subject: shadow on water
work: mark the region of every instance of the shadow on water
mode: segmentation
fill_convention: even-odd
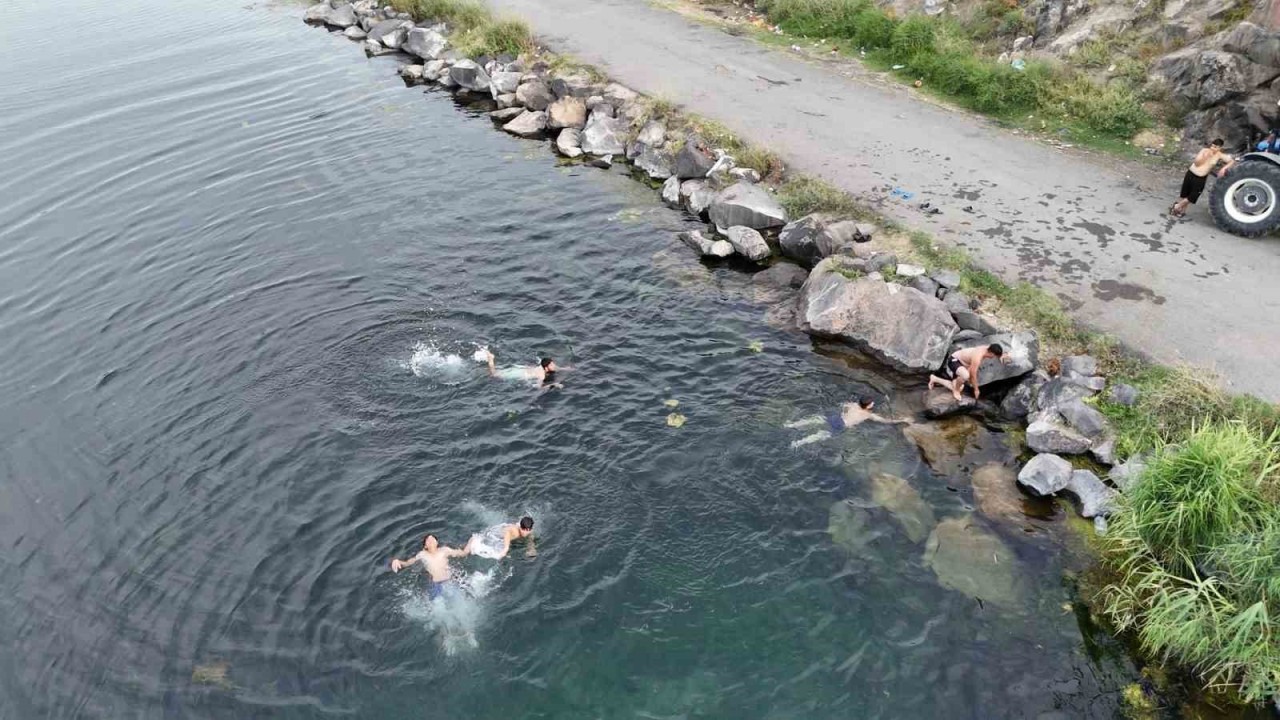
[[[0,444],[0,643],[0,717],[526,717],[959,718],[1112,717],[1132,667],[1092,651],[1070,609],[1059,513],[1028,505],[1012,484],[1016,435],[968,419],[903,426],[865,425],[799,448],[790,422],[832,412],[855,394],[873,393],[893,415],[916,416],[920,382],[786,328],[786,302],[737,264],[702,265],[671,237],[688,222],[619,172],[553,164],[546,147],[495,133],[489,118],[461,113],[447,97],[403,88],[388,57],[367,62],[352,43],[303,26],[295,6],[249,8],[207,0],[131,1],[64,8],[99,31],[82,44],[0,49],[16,83],[0,88],[0,147],[9,159],[0,202]],[[423,576],[387,570],[434,532],[446,545],[528,512],[536,518],[536,558],[521,545],[503,560],[459,560],[460,595],[439,606],[426,602]],[[474,355],[492,347],[505,367],[549,355],[570,366],[558,390],[490,380]],[[37,33],[48,13],[20,5],[11,19],[18,35]]]

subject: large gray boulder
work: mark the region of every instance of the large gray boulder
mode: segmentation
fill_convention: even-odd
[[[1269,31],[1251,22],[1241,22],[1233,28],[1221,42],[1221,46],[1224,51],[1241,55],[1252,62],[1265,67],[1280,68],[1280,33]]]
[[[1093,444],[1092,440],[1069,426],[1055,413],[1042,412],[1032,416],[1031,421],[1026,430],[1026,439],[1028,447],[1039,453],[1069,454],[1073,455],[1086,453]]]
[[[852,279],[841,273],[843,257],[838,256],[822,260],[812,271],[798,298],[798,316],[802,329],[812,334],[844,340],[900,370],[910,372],[930,372],[942,365],[956,326],[940,302],[915,290],[866,277]]]
[[[542,111],[548,108],[553,99],[550,90],[545,82],[536,79],[520,84],[515,92],[517,102],[529,110]]]
[[[380,21],[368,31],[368,38],[377,42],[387,49],[398,49],[407,38],[408,30],[413,27],[412,22],[396,18]]]
[[[1024,418],[1031,413],[1038,391],[1049,379],[1048,375],[1041,370],[1037,370],[1025,376],[1013,389],[1008,391],[1001,403],[1001,412],[1004,417],[1015,420]]]
[[[747,183],[737,183],[719,193],[708,208],[709,218],[717,227],[726,228],[736,226],[743,226],[758,230],[784,226],[786,219],[786,213],[776,199],[761,186]]]
[[[334,8],[327,1],[309,7],[304,14],[304,21],[311,23],[322,23],[329,26],[346,29],[357,24],[356,14],[353,7],[350,3],[343,3]]]
[[[760,262],[770,257],[771,253],[769,246],[759,232],[747,227],[735,226],[727,229],[725,233],[727,240],[734,248],[737,253],[754,262]]]
[[[553,78],[550,83],[550,89],[555,98],[576,97],[584,100],[597,93],[598,88],[591,78],[583,74],[570,74]]]
[[[928,538],[924,555],[924,564],[933,571],[941,585],[984,602],[1009,607],[1018,607],[1022,601],[1019,566],[1016,555],[998,536],[986,530],[972,516],[947,518],[939,522]]]
[[[650,178],[654,180],[665,180],[673,177],[672,168],[672,160],[670,156],[657,148],[647,147],[634,159],[635,167],[643,172]]]
[[[637,135],[635,141],[627,148],[627,159],[634,159],[647,149],[660,149],[666,141],[666,128],[660,121],[652,120],[644,125]]]
[[[1074,470],[1067,484],[1062,490],[1075,496],[1081,504],[1080,515],[1085,518],[1092,518],[1102,515],[1109,515],[1112,511],[1116,492],[1104,483],[1092,472],[1088,470]]]
[[[547,113],[524,110],[519,115],[503,126],[503,130],[516,136],[530,139],[542,137],[547,127]]]
[[[483,91],[487,92],[490,84],[490,79],[486,72],[474,61],[470,59],[461,59],[454,63],[448,73],[451,80],[459,87],[474,91]]]
[[[490,73],[490,93],[495,100],[502,96],[510,95],[514,104],[514,93],[518,88],[522,73],[503,71]]]
[[[838,221],[826,214],[814,213],[786,224],[779,233],[779,244],[783,255],[805,264],[812,265],[824,258],[847,249],[857,242],[858,234],[857,223],[850,221]]]
[[[598,156],[613,155],[624,155],[625,149],[626,128],[625,123],[617,119],[598,112],[592,112],[582,132],[581,147],[585,153]]]
[[[424,60],[437,60],[447,47],[447,41],[443,35],[428,28],[415,27],[408,30],[406,38],[402,48],[407,52]]]
[[[587,112],[585,102],[580,98],[570,96],[558,99],[547,108],[548,127],[552,129],[575,128],[583,128],[586,124]]]
[[[922,497],[919,492],[904,479],[885,473],[878,473],[871,478],[871,498],[873,503],[886,509],[897,522],[912,543],[919,543],[926,540],[936,524],[935,516],[932,508]]]
[[[1111,430],[1110,425],[1106,418],[1101,412],[1079,399],[1075,399],[1058,406],[1058,412],[1070,426],[1086,437],[1096,441],[1109,434]]]
[[[661,197],[664,203],[670,207],[677,209],[681,207],[681,199],[680,195],[681,183],[677,177],[673,176],[664,181],[661,191]]]
[[[715,157],[700,139],[696,137],[689,137],[675,158],[675,175],[682,179],[704,179],[715,163]]]
[[[1061,377],[1056,377],[1045,383],[1036,395],[1035,402],[1032,408],[1033,412],[1045,411],[1056,413],[1061,406],[1073,400],[1081,399],[1092,396],[1092,392],[1086,388],[1068,381]]]
[[[927,418],[934,419],[940,419],[969,412],[976,408],[977,402],[971,395],[964,394],[957,400],[949,389],[935,387],[926,393],[924,403],[924,413]]]
[[[1032,458],[1019,472],[1017,478],[1018,484],[1037,496],[1045,497],[1053,495],[1067,487],[1072,477],[1073,469],[1068,461],[1054,454],[1040,454]]]
[[[679,191],[682,203],[686,210],[696,216],[700,216],[707,211],[717,195],[717,191],[705,180],[694,179],[682,181]]]
[[[1034,370],[1038,364],[1039,343],[1037,334],[1031,331],[1019,333],[1001,333],[985,336],[979,339],[957,343],[951,348],[950,352],[965,348],[995,344],[1000,344],[1004,352],[1003,359],[989,358],[984,360],[978,370],[979,385],[982,387],[1022,376]],[[956,322],[959,327],[964,328],[963,324]]]

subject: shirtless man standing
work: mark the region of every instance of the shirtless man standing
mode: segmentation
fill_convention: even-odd
[[[428,595],[431,600],[441,597],[446,587],[453,580],[449,563],[450,558],[468,556],[471,551],[471,540],[462,550],[440,545],[434,535],[428,534],[424,539],[422,551],[407,560],[393,559],[390,568],[397,573],[402,569],[419,562],[424,565],[431,579]]]
[[[982,362],[988,358],[997,358],[1007,363],[1002,346],[998,344],[984,345],[957,350],[949,356],[939,376],[931,375],[929,379],[928,388],[932,389],[936,384],[950,389],[956,400],[960,400],[966,381],[970,384],[973,390],[975,400],[980,397],[978,370]]]
[[[1170,209],[1170,214],[1176,217],[1184,217],[1189,205],[1197,202],[1205,187],[1208,176],[1219,162],[1225,163],[1216,174],[1221,178],[1235,162],[1234,158],[1223,151],[1224,141],[1219,138],[1212,141],[1209,145],[1198,152],[1184,177],[1179,198]]]

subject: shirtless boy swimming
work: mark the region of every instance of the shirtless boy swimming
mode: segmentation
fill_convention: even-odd
[[[407,560],[393,559],[391,563],[391,570],[397,573],[402,569],[419,562],[424,565],[431,581],[428,591],[429,599],[433,600],[442,596],[445,590],[452,582],[452,576],[449,560],[456,557],[464,557],[470,554],[472,542],[468,541],[467,545],[460,549],[440,545],[434,535],[428,534],[424,539],[422,550]]]

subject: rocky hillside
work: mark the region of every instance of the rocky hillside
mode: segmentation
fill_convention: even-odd
[[[1141,93],[1152,115],[1181,136],[1184,150],[1212,137],[1224,137],[1231,146],[1244,145],[1253,135],[1280,126],[1280,33],[1270,28],[1278,24],[1268,0],[880,0],[899,14],[951,15],[974,34],[986,36],[988,50],[1007,62],[1037,57],[1050,58],[1080,69],[1102,83],[1125,83]],[[1170,138],[1170,133],[1145,133],[1144,145]]]

